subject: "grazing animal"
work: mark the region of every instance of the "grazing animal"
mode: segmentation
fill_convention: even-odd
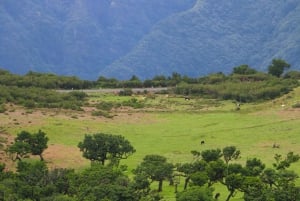
[[[274,143],[272,147],[275,148],[280,148],[280,145],[275,143]]]
[[[189,97],[185,97],[183,98],[187,101],[191,99]]]
[[[205,141],[203,139],[201,142],[201,145],[205,144]]]

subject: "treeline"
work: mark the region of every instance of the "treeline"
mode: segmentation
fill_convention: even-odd
[[[96,81],[82,80],[74,76],[61,76],[49,73],[39,73],[31,71],[22,76],[20,75],[13,74],[8,71],[0,69],[0,85],[23,87],[36,87],[48,89],[74,89],[105,88],[137,88],[160,87],[174,87],[181,83],[190,84],[200,84],[204,85],[211,84],[217,84],[225,82],[256,82],[267,81],[274,82],[278,77],[279,81],[286,79],[296,80],[300,79],[300,72],[296,71],[292,71],[285,73],[286,69],[290,68],[290,64],[281,59],[273,59],[271,64],[268,68],[268,73],[259,72],[247,65],[245,65],[234,67],[232,73],[227,76],[221,72],[197,78],[190,77],[174,72],[171,76],[159,75],[155,76],[151,79],[141,80],[136,76],[134,75],[128,80],[118,80],[114,78],[107,78],[101,75]],[[268,84],[272,86],[272,83]]]
[[[5,103],[12,103],[23,106],[27,108],[60,108],[76,110],[81,110],[81,106],[83,106],[85,99],[87,95],[85,93],[77,91],[73,91],[69,93],[60,93],[53,90],[47,90],[42,88],[32,87],[24,88],[13,86],[0,86],[0,112],[5,112]]]
[[[227,75],[220,72],[197,78],[180,75],[179,73],[174,73],[170,76],[159,75],[143,81],[136,76],[132,76],[130,80],[119,80],[112,78],[106,78],[101,76],[95,81],[81,80],[75,77],[59,76],[53,74],[30,72],[22,76],[13,74],[4,70],[0,70],[0,112],[2,107],[1,103],[11,102],[29,107],[38,107],[78,109],[84,104],[82,101],[87,95],[82,92],[74,92],[66,94],[61,94],[54,91],[50,91],[47,89],[78,89],[101,88],[120,88],[125,89],[120,92],[120,96],[124,92],[130,92],[129,95],[132,94],[131,88],[167,87],[170,89],[165,93],[173,93],[184,96],[200,96],[206,98],[210,98],[224,100],[234,100],[240,102],[250,102],[273,99],[289,92],[294,88],[299,86],[300,72],[296,71],[284,72],[290,65],[283,60],[279,59],[274,59],[269,67],[267,73],[260,72],[246,65],[234,67],[232,73]]]
[[[54,74],[48,73],[43,73],[33,72],[31,71],[24,75],[19,75],[13,74],[8,71],[0,69],[0,85],[10,86],[14,86],[23,88],[30,87],[35,87],[47,89],[83,89],[90,88],[94,86],[92,81],[81,80],[78,78],[74,76],[59,76]]]
[[[228,201],[238,192],[243,193],[243,200],[248,201],[258,200],[263,201],[298,201],[300,197],[300,187],[296,185],[297,174],[293,171],[288,169],[292,164],[299,161],[300,156],[291,152],[284,156],[275,154],[273,167],[267,167],[259,158],[247,158],[245,165],[235,161],[241,157],[241,152],[234,146],[198,151],[191,151],[194,157],[193,161],[181,164],[172,164],[163,156],[154,154],[146,155],[141,162],[133,171],[132,177],[126,174],[126,166],[120,165],[119,161],[128,157],[136,152],[133,146],[123,136],[100,133],[88,135],[78,144],[78,148],[83,152],[83,156],[91,161],[91,166],[77,173],[72,169],[49,169],[41,154],[47,147],[48,138],[42,130],[33,134],[23,131],[17,135],[14,143],[7,148],[8,153],[18,160],[16,172],[5,171],[5,164],[0,164],[0,199],[8,201],[22,200],[31,201],[140,201],[155,201],[164,200],[160,192],[163,191],[163,182],[167,181],[174,189],[176,201],[208,201],[219,200],[220,195]],[[215,187],[222,185],[229,191],[224,195],[219,193]],[[31,155],[40,155],[40,160],[25,161]]]
[[[176,94],[180,94],[188,96],[201,96],[205,98],[211,98],[223,100],[235,100],[241,102],[253,102],[263,100],[268,100],[273,99],[289,92],[296,87],[300,85],[298,79],[288,78],[279,78],[272,76],[268,74],[261,73],[249,74],[250,75],[233,74],[229,76],[226,76],[222,73],[216,73],[202,78],[201,82],[194,84],[190,84],[183,82],[177,85],[177,86],[174,90]]]

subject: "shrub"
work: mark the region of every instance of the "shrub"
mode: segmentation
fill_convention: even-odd
[[[100,102],[100,103],[96,105],[96,108],[101,110],[110,111],[114,106],[115,105],[111,102]]]
[[[6,110],[5,106],[6,105],[2,104],[0,106],[0,113],[4,113]]]
[[[296,103],[293,105],[291,106],[294,108],[300,108],[300,102],[299,102],[297,103]]]
[[[119,92],[119,96],[131,96],[133,93],[134,92],[130,89],[125,89]]]
[[[113,118],[113,116],[108,113],[109,112],[99,110],[97,111],[92,111],[92,116],[102,116],[108,118]]]

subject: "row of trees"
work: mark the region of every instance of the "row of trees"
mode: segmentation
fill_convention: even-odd
[[[0,108],[4,108],[0,112],[5,112],[5,107],[3,106],[7,103],[12,103],[23,106],[27,108],[60,108],[76,110],[81,110],[81,106],[84,105],[87,94],[83,92],[77,91],[73,91],[69,93],[60,93],[56,91],[52,90],[48,90],[40,88],[31,87],[27,88],[23,88],[12,86],[0,86]]]
[[[238,192],[242,192],[246,201],[258,200],[263,201],[296,201],[300,199],[300,187],[295,185],[295,180],[299,177],[296,173],[288,169],[292,163],[298,162],[300,156],[291,152],[284,156],[275,154],[275,161],[272,168],[268,167],[258,158],[247,159],[244,165],[234,161],[241,157],[240,151],[234,146],[229,146],[222,149],[212,149],[201,151],[192,151],[194,158],[192,162],[180,164],[170,164],[164,156],[152,154],[144,157],[142,162],[133,170],[134,177],[130,179],[124,172],[126,166],[119,166],[120,159],[125,159],[136,151],[127,139],[122,136],[99,133],[91,135],[85,135],[84,139],[78,145],[85,158],[91,160],[91,167],[78,173],[70,169],[57,169],[49,170],[42,156],[43,151],[47,148],[48,139],[43,131],[32,134],[24,131],[17,135],[15,142],[6,150],[18,160],[16,173],[4,171],[5,165],[0,165],[0,199],[10,201],[14,200],[73,201],[157,201],[163,199],[159,193],[163,190],[163,181],[167,181],[174,186],[177,201],[212,201],[218,199],[220,194],[213,189],[216,184],[224,185],[227,189],[226,201],[230,200]],[[30,153],[34,155],[39,155],[41,160],[29,163],[23,160]],[[185,178],[182,189],[178,189],[180,177]],[[153,182],[158,182],[157,190],[151,188]]]
[[[0,85],[23,87],[36,87],[48,89],[84,89],[101,87],[106,88],[129,88],[152,87],[173,87],[182,82],[189,84],[205,84],[208,82],[211,84],[214,80],[214,74],[202,77],[196,78],[181,75],[175,72],[170,76],[158,75],[150,79],[142,81],[138,77],[134,75],[128,80],[118,80],[114,78],[107,78],[101,75],[96,81],[80,80],[79,78],[72,76],[59,76],[54,74],[48,73],[39,73],[30,71],[23,76],[12,74],[8,71],[0,69]],[[243,65],[239,66],[233,68],[232,74],[228,76],[224,76],[227,80],[231,78],[231,75],[251,75],[259,73],[260,74],[270,75],[278,78],[280,77],[291,78],[300,79],[300,72],[294,71],[289,72],[285,74],[284,73],[286,69],[290,68],[290,64],[288,64],[285,60],[281,59],[273,59],[271,63],[268,67],[268,73],[259,72],[252,68],[247,65]]]

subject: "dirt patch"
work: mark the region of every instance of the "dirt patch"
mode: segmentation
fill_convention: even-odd
[[[49,145],[47,149],[45,150],[43,154],[44,158],[48,165],[49,169],[58,168],[69,168],[76,169],[80,168],[79,165],[80,163],[80,166],[85,167],[89,165],[90,164],[88,160],[84,158],[83,158],[82,154],[77,147],[66,146],[58,144],[51,144],[53,145]]]
[[[283,118],[286,119],[300,119],[300,108],[291,108],[287,109],[283,109],[278,112],[278,115]]]

